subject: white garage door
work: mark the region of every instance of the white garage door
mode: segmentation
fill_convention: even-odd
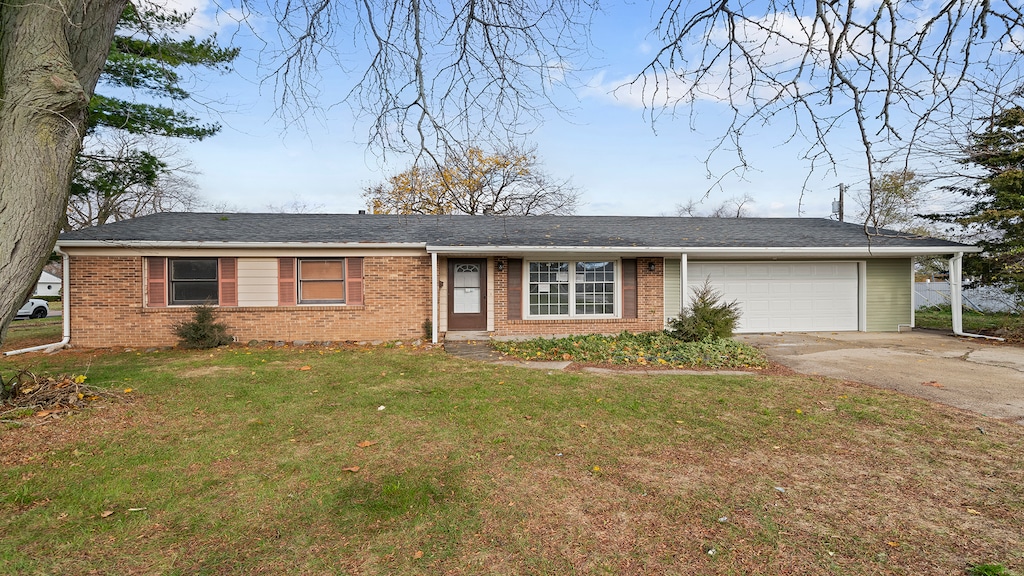
[[[802,262],[774,263],[689,263],[687,276],[688,296],[708,278],[716,289],[723,294],[725,302],[735,300],[740,303],[742,315],[736,331],[742,333],[801,331],[854,331],[858,329],[858,263]]]

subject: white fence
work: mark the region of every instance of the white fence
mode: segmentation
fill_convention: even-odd
[[[1015,309],[1014,298],[997,287],[978,287],[980,288],[964,289],[963,294],[963,303],[965,307],[982,311],[1009,312]],[[938,305],[948,305],[950,301],[950,288],[948,282],[915,282],[915,307],[920,308]]]

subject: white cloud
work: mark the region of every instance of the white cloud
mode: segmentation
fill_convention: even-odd
[[[192,17],[180,33],[184,36],[190,36],[203,37],[226,30],[231,31],[247,20],[246,13],[239,8],[222,6],[210,0],[142,0],[167,9],[183,13],[193,13]]]

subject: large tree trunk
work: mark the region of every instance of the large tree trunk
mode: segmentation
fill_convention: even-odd
[[[34,285],[51,251],[65,217],[75,157],[81,147],[88,104],[104,65],[125,0],[0,0],[0,343],[4,338],[8,325]]]

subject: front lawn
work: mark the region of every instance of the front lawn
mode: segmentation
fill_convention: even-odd
[[[0,360],[0,374],[28,368],[37,373],[86,375],[85,383],[111,390],[115,397],[68,416],[7,415],[0,433],[0,574],[965,574],[969,564],[1000,564],[1020,574],[1024,568],[1024,428],[881,390],[813,377],[754,375],[740,377],[565,373],[523,369],[452,359],[436,348],[231,348],[208,351],[31,354]]]

